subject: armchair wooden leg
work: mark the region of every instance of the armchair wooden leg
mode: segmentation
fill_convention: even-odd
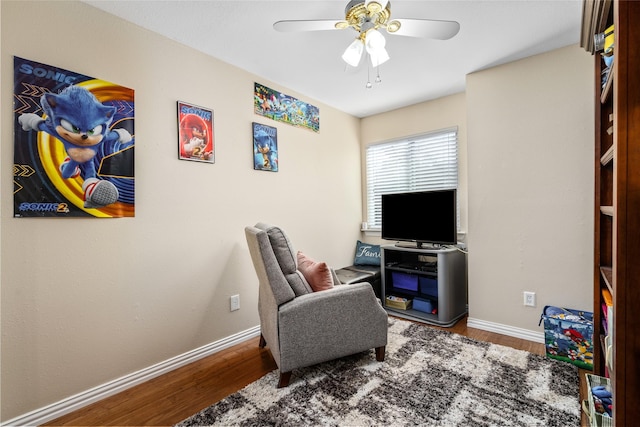
[[[287,387],[289,384],[292,372],[290,371],[288,372],[281,372],[280,375],[278,385],[277,387],[280,388]]]
[[[376,358],[376,360],[380,362],[384,361],[385,357],[385,346],[383,346],[375,348]]]
[[[261,333],[259,343],[259,348],[264,348],[266,345],[266,341],[263,336]]]

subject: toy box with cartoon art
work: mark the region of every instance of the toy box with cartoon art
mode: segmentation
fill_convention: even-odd
[[[593,370],[593,313],[589,312],[550,306],[545,306],[543,310],[539,324],[544,321],[544,329],[546,353],[548,357],[571,363],[583,369]]]

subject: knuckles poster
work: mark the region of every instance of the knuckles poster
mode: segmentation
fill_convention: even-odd
[[[135,213],[134,168],[134,90],[61,68],[25,59],[14,57],[14,217],[133,217]]]

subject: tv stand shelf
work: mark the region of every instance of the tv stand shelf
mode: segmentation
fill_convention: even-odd
[[[452,326],[467,313],[467,278],[466,255],[457,249],[445,247],[439,248],[422,248],[393,245],[383,245],[381,249],[381,286],[383,305],[388,312],[396,316],[445,327]],[[390,307],[387,303],[387,296],[392,296],[411,299],[413,303],[413,308],[405,309]],[[435,309],[434,313],[425,311],[425,302]]]

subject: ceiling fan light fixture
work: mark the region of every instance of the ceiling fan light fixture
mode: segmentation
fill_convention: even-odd
[[[400,29],[401,25],[401,23],[400,22],[396,20],[391,20],[393,21],[388,22],[386,28],[387,32],[391,33],[395,33],[396,32]]]
[[[351,29],[356,31],[358,36],[345,50],[342,55],[342,59],[349,65],[356,68],[362,63],[362,56],[366,53],[373,67],[377,68],[391,58],[385,48],[386,40],[381,29],[385,29],[388,34],[420,38],[429,38],[441,40],[447,40],[458,34],[461,25],[455,21],[411,18],[391,19],[391,2],[387,0],[348,0],[345,10],[344,20],[336,20],[325,19],[315,20],[293,20],[279,21],[274,24],[274,28],[278,31],[314,31]],[[375,83],[381,83],[378,68]],[[371,82],[368,77],[367,88],[372,87]]]
[[[388,53],[384,47],[373,50],[369,50],[367,51],[369,55],[371,63],[374,68],[379,66],[384,63],[390,59],[390,57]]]
[[[370,58],[373,67],[377,67],[383,63],[390,59],[390,58],[385,48],[386,42],[385,38],[378,30],[373,29],[368,31],[365,36],[365,46]]]
[[[388,3],[388,0],[365,0],[365,7],[368,11],[369,13],[374,14],[379,13],[385,9]]]
[[[342,55],[342,59],[348,64],[353,67],[357,67],[360,62],[364,49],[364,45],[362,41],[358,38],[353,41],[347,48]]]
[[[375,50],[380,48],[384,48],[386,44],[386,41],[383,35],[378,31],[374,29],[370,29],[372,30],[367,31],[365,37],[365,43],[367,50]]]

